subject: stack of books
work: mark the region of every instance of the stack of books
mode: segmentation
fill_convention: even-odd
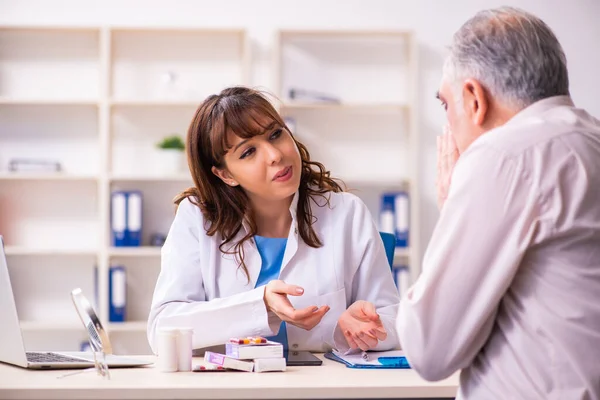
[[[224,354],[207,351],[204,357],[205,361],[211,364],[227,369],[250,372],[286,371],[286,360],[283,355],[283,347],[280,343],[269,341],[264,338],[259,337],[241,338],[232,338],[226,345],[226,350]]]

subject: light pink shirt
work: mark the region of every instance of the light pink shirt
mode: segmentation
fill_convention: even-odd
[[[422,274],[401,302],[397,320],[397,329],[401,343],[414,369],[426,379],[439,380],[462,368],[458,399],[600,399],[600,122],[582,110],[575,108],[569,96],[560,96],[542,100],[520,112],[506,124],[481,136],[461,156],[455,168],[449,193],[425,255]]]

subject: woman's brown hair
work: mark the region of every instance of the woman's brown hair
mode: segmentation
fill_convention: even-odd
[[[325,199],[325,205],[329,205],[328,192],[341,192],[345,190],[331,176],[322,164],[311,160],[307,148],[295,139],[278,113],[262,92],[245,87],[238,86],[225,89],[217,95],[211,95],[199,106],[188,129],[186,147],[188,163],[194,185],[181,193],[174,200],[177,205],[186,198],[199,207],[207,223],[205,227],[207,235],[212,236],[218,233],[224,239],[219,248],[221,252],[230,254],[235,253],[239,264],[249,279],[249,274],[244,261],[243,242],[253,237],[257,232],[248,198],[241,186],[232,187],[213,174],[212,167],[223,168],[225,155],[231,146],[227,141],[227,134],[231,132],[244,139],[253,137],[264,133],[266,128],[274,122],[289,132],[297,146],[301,157],[302,169],[298,193],[297,216],[299,234],[305,243],[314,248],[321,247],[322,243],[312,227],[316,220],[312,213],[309,202],[318,196]],[[225,250],[242,228],[244,219],[248,223],[249,231],[240,241],[234,244],[233,251]]]

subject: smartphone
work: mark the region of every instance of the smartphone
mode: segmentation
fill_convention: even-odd
[[[318,366],[322,365],[323,361],[308,351],[296,351],[284,350],[284,356],[286,359],[286,366]]]

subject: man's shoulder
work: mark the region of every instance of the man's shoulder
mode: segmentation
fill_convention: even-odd
[[[579,136],[584,136],[590,133],[596,133],[600,138],[600,123],[583,111],[570,106],[561,106],[546,110],[542,113],[529,115],[524,118],[519,118],[489,131],[473,143],[473,151],[492,153],[497,156],[509,158],[519,157],[532,151],[546,148],[561,140],[561,145]]]

